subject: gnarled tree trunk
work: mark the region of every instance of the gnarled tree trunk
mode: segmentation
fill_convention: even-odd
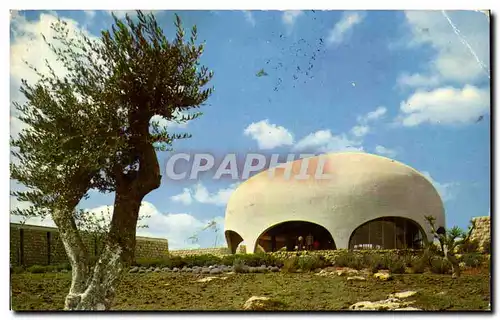
[[[59,215],[56,223],[62,232],[61,236],[72,266],[72,284],[65,303],[65,310],[110,310],[115,293],[116,288],[124,272],[132,262],[134,255],[136,239],[136,231],[139,211],[142,200],[146,194],[159,187],[161,178],[158,161],[152,144],[145,144],[142,149],[139,157],[140,165],[139,169],[132,178],[124,174],[117,180],[113,217],[103,250],[92,272],[89,272],[88,255],[77,228],[72,215]]]

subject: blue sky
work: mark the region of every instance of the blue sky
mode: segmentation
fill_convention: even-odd
[[[183,11],[178,12],[186,29],[197,24],[199,39],[207,43],[201,62],[214,72],[213,84],[215,91],[202,109],[204,116],[181,126],[163,122],[179,132],[191,132],[193,138],[175,143],[175,150],[209,151],[216,154],[258,152],[332,152],[356,150],[388,156],[411,166],[427,175],[441,194],[445,204],[448,226],[466,227],[471,217],[490,214],[490,151],[489,20],[484,14],[472,11],[364,11]],[[140,230],[138,234],[168,238],[173,248],[214,246],[215,232],[207,231],[200,233],[198,245],[186,240],[214,217],[221,225],[217,242],[221,245],[225,204],[236,184],[229,180],[215,181],[207,179],[199,181],[162,181],[162,186],[145,197],[144,213],[150,214],[149,228]],[[112,18],[108,11],[32,11],[15,14],[11,24],[11,100],[22,100],[17,90],[21,78],[35,80],[21,63],[22,59],[41,64],[43,58],[54,59],[41,43],[40,32],[47,34],[51,22],[58,16],[68,21],[74,30],[82,30],[92,36],[98,36],[100,30],[111,26]],[[81,207],[96,212],[113,204],[113,195],[103,195],[92,191],[90,199],[83,201]],[[170,39],[174,34],[173,11],[155,12],[160,25]],[[14,135],[23,128],[12,112],[11,131]],[[161,165],[169,154],[158,153]],[[259,69],[264,69],[268,76],[256,77]],[[49,224],[53,222],[34,219],[32,223]],[[11,206],[23,205],[11,199]]]

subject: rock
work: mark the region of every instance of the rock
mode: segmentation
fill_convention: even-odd
[[[250,310],[254,311],[261,310],[271,310],[282,305],[282,303],[276,300],[266,297],[253,296],[247,300],[243,306],[244,311],[245,310]]]
[[[296,271],[297,273],[301,273],[304,271],[301,269],[297,269]]]
[[[175,267],[171,270],[174,272],[179,272],[179,268]]]
[[[255,273],[256,272],[256,268],[254,267],[249,267],[248,270],[249,273]]]
[[[421,309],[413,307],[402,307],[404,308],[399,308],[393,310],[395,311],[421,311]]]
[[[391,298],[404,299],[412,296],[416,294],[418,292],[414,291],[406,291],[402,292],[396,293],[390,295],[389,298]]]
[[[204,274],[209,274],[210,273],[210,269],[208,268],[202,268],[201,273]]]
[[[157,268],[154,269],[154,272],[160,272],[161,270],[161,269],[157,267]]]
[[[210,274],[220,274],[221,272],[221,270],[217,268],[214,268],[210,270]]]
[[[207,268],[211,269],[216,268],[212,265]]]
[[[139,273],[146,273],[146,270],[144,269],[139,269]]]
[[[202,282],[202,283],[206,282],[210,282],[210,281],[218,279],[223,280],[228,278],[226,277],[207,277],[197,280],[197,282]]]
[[[398,299],[389,299],[385,300],[377,301],[373,302],[369,301],[364,301],[358,302],[354,304],[349,307],[350,310],[394,310],[400,307],[402,305],[401,304]]]
[[[169,272],[172,270],[170,268],[166,267],[162,268],[162,271],[165,272]]]
[[[139,269],[138,267],[134,267],[130,269],[129,272],[130,273],[136,273],[140,270]]]
[[[147,269],[149,272],[153,272],[155,270],[153,269],[155,268],[151,267]]]
[[[361,276],[349,276],[351,277],[347,277],[347,281],[364,281],[367,279]]]
[[[201,273],[201,269],[197,268],[193,268],[192,271],[192,273],[198,274]]]
[[[320,273],[321,271],[325,271],[319,268],[318,268],[313,271],[316,273]]]
[[[386,281],[392,279],[392,275],[388,273],[382,272],[378,272],[372,275],[376,278],[380,280]]]
[[[265,266],[260,266],[259,268],[258,266],[258,270],[260,273],[264,273],[268,272],[268,270]]]
[[[348,268],[344,268],[342,269],[338,269],[337,268],[336,273],[338,276],[342,276],[346,275],[351,276],[358,275],[359,273],[359,271],[354,269]]]
[[[279,272],[280,270],[278,267],[274,266],[271,268],[272,273],[273,272]]]
[[[189,272],[187,273],[192,272],[192,269],[190,268],[186,268],[185,272]]]
[[[265,265],[261,265],[260,267],[261,269],[265,269],[268,267]]]

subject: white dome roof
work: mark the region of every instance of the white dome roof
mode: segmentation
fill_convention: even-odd
[[[276,169],[274,177],[270,176],[268,170],[258,173],[240,185],[231,196],[226,209],[225,223],[226,239],[231,242],[228,231],[236,232],[245,242],[249,251],[253,253],[258,237],[271,227],[286,221],[305,221],[315,223],[327,229],[332,236],[337,248],[347,248],[350,236],[354,230],[365,222],[382,217],[403,217],[414,221],[431,237],[429,227],[424,216],[431,215],[436,217],[436,226],[445,226],[445,220],[443,204],[439,195],[429,180],[411,167],[391,159],[367,153],[347,152],[328,154],[305,159],[300,159],[292,162],[292,172],[288,179],[284,176],[285,168]],[[329,179],[316,179],[315,175],[320,157],[324,157],[324,173],[329,175]],[[307,167],[310,178],[303,180],[293,179],[300,174],[303,160],[310,162]],[[228,243],[232,247],[238,244]]]

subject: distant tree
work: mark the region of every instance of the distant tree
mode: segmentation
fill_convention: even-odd
[[[214,247],[217,247],[219,233],[220,229],[219,225],[216,221],[215,219],[211,219],[206,225],[189,237],[188,238],[189,241],[194,244],[199,242],[199,234],[204,231],[208,230],[212,230],[213,231],[215,236]]]
[[[20,120],[29,126],[16,138],[10,138],[14,157],[18,160],[11,163],[11,178],[26,186],[27,190],[11,193],[20,201],[32,202],[31,208],[12,212],[26,217],[51,215],[58,228],[72,267],[72,283],[65,302],[66,310],[101,310],[110,308],[119,280],[132,261],[134,254],[137,224],[141,202],[145,195],[159,187],[161,178],[156,151],[168,151],[175,140],[189,138],[190,134],[171,134],[157,123],[149,124],[154,115],[171,121],[184,122],[197,118],[201,113],[186,113],[193,108],[197,108],[205,102],[212,92],[212,88],[202,89],[212,79],[212,73],[198,63],[203,50],[203,45],[196,45],[197,31],[193,26],[189,41],[185,41],[185,35],[178,15],[175,22],[177,33],[173,41],[168,41],[153,14],[145,15],[139,11],[135,22],[128,15],[123,21],[114,16],[114,24],[110,31],[103,31],[100,38],[93,40],[83,34],[71,39],[65,21],[59,21],[51,26],[57,36],[45,41],[68,72],[57,76],[47,61],[50,73],[45,75],[34,69],[41,79],[33,85],[23,80],[21,90],[27,101],[24,105],[16,104]],[[82,240],[78,215],[76,208],[81,199],[86,198],[90,189],[115,193],[114,209],[101,253],[95,267],[90,268],[88,251]],[[51,40],[56,40],[60,43],[55,45]]]
[[[463,230],[456,226],[450,229],[439,232],[440,230],[436,229],[435,222],[435,217],[431,216],[425,216],[425,218],[429,224],[433,235],[439,242],[439,252],[441,256],[451,264],[452,268],[452,276],[456,277],[460,276],[460,268],[457,256],[456,258],[457,248],[460,246],[465,245],[470,243],[470,238],[472,233],[475,228],[475,221],[471,219],[471,223],[467,232],[463,231]]]

